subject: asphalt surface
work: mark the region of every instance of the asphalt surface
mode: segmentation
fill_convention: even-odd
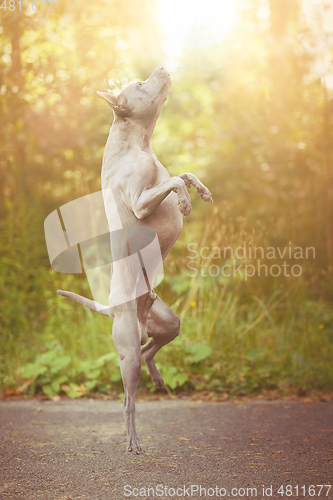
[[[291,499],[333,498],[333,402],[267,401],[205,403],[177,400],[142,402],[137,404],[137,426],[140,442],[145,451],[139,456],[125,451],[126,438],[121,402],[94,400],[70,400],[54,401],[19,400],[0,402],[0,460],[0,499],[25,499],[61,500],[65,499],[120,500],[127,498],[159,498],[163,500],[183,498],[226,498]]]

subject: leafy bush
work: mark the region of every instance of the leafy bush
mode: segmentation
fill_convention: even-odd
[[[33,363],[28,363],[22,367],[22,378],[29,380],[29,387],[32,392],[41,389],[47,396],[51,398],[63,391],[71,398],[76,398],[88,394],[93,390],[100,390],[104,392],[111,388],[110,381],[116,383],[121,380],[118,357],[115,351],[105,354],[94,360],[86,360],[74,359],[70,356],[64,353],[63,348],[59,345],[55,345],[53,349],[41,354],[37,355]]]

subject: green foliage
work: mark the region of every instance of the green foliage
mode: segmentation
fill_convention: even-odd
[[[210,346],[204,344],[196,343],[191,345],[190,345],[187,350],[188,354],[187,353],[186,360],[190,363],[197,363],[211,356],[212,352],[212,350]]]
[[[186,383],[188,379],[188,375],[186,373],[182,372],[178,372],[177,368],[174,366],[166,366],[161,368],[161,373],[164,380],[164,383],[172,389],[174,389],[179,386],[180,387],[184,385]]]
[[[47,396],[51,398],[63,391],[71,398],[76,398],[88,394],[93,390],[98,390],[101,392],[107,392],[111,387],[110,381],[118,383],[121,379],[118,357],[114,351],[103,355],[96,359],[80,360],[65,354],[61,345],[57,343],[53,343],[52,349],[41,354],[37,355],[33,363],[28,363],[22,367],[21,375],[23,379],[29,379],[29,391],[34,392],[40,388]]]
[[[182,319],[181,336],[157,354],[157,364],[170,390],[205,390],[235,394],[266,390],[331,390],[333,379],[331,356],[333,347],[332,282],[332,201],[333,115],[332,96],[312,70],[320,55],[314,54],[318,33],[312,33],[305,25],[296,2],[271,2],[270,26],[257,17],[259,1],[252,1],[239,14],[239,22],[221,43],[186,48],[178,69],[172,73],[173,89],[152,138],[155,152],[172,176],[191,170],[212,189],[215,205],[203,204],[192,190],[193,211],[190,219],[185,220],[183,232],[165,264],[165,278],[157,291]],[[50,269],[43,233],[43,221],[49,213],[68,201],[100,189],[100,166],[106,137],[112,121],[112,112],[94,91],[111,89],[117,93],[124,84],[135,78],[143,79],[161,63],[161,33],[156,14],[157,4],[148,0],[130,0],[126,3],[98,0],[90,4],[58,0],[51,16],[16,11],[2,13],[0,48],[0,121],[1,127],[0,150],[0,384],[3,391],[21,388],[21,392],[32,394],[42,390],[49,398],[64,393],[73,398],[96,392],[120,391],[121,381],[118,358],[111,340],[111,322],[55,294],[58,287],[89,296],[90,292],[84,275],[62,275]],[[316,258],[302,263],[304,272],[300,278],[285,277],[210,276],[206,269],[232,263],[232,258],[190,257],[201,272],[196,275],[189,269],[188,244],[195,242],[199,248],[220,248],[246,245],[316,247]],[[143,368],[141,382],[154,392],[147,370]],[[255,264],[255,259],[249,257],[243,264]],[[328,43],[325,49],[328,55],[332,48]],[[300,262],[288,257],[288,264]]]

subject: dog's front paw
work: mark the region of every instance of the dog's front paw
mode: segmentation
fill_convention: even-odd
[[[179,199],[178,202],[178,207],[181,213],[185,216],[191,215],[190,214],[192,208],[190,199]]]
[[[178,177],[174,177],[173,180],[175,184],[173,190],[178,196],[178,207],[181,213],[185,216],[189,215],[191,211],[191,201],[190,196],[187,190],[185,182],[182,178]]]
[[[214,203],[213,202],[213,200],[211,192],[208,189],[208,188],[203,185],[202,185],[197,188],[197,192],[200,197],[206,202]]]

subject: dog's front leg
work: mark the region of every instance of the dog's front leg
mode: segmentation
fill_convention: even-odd
[[[205,201],[208,202],[213,202],[212,196],[210,192],[206,186],[202,183],[197,178],[194,174],[190,173],[184,173],[179,176],[185,182],[186,186],[190,188],[192,184],[197,190],[198,195]]]
[[[178,195],[178,204],[180,212],[184,215],[189,215],[191,210],[191,200],[186,187],[186,181],[178,177],[173,177],[155,186],[142,190],[139,196],[135,196],[131,197],[132,203],[131,203],[134,213],[138,219],[142,219],[153,213],[157,206],[173,191]]]

